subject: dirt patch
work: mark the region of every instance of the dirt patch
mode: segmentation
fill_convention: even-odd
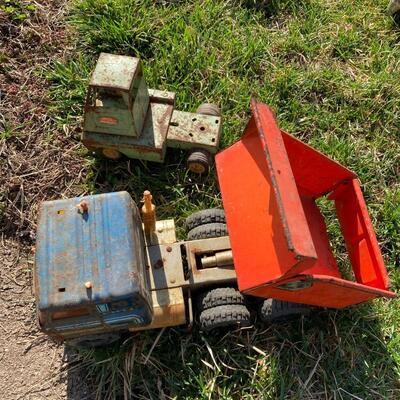
[[[0,85],[1,89],[0,102],[0,130],[1,134],[0,155],[0,200],[3,204],[3,232],[11,236],[17,235],[29,240],[33,239],[37,209],[41,200],[78,195],[83,192],[80,184],[83,180],[85,169],[84,160],[77,155],[77,150],[81,145],[72,139],[67,127],[60,130],[47,114],[49,103],[47,96],[47,82],[41,75],[55,59],[66,58],[69,50],[66,33],[65,18],[66,7],[63,1],[43,1],[36,3],[33,11],[26,10],[26,19],[22,21],[16,20],[12,12],[0,11],[0,30],[2,37],[0,50],[3,59],[0,68]],[[20,5],[21,13],[26,9]]]
[[[1,262],[0,277],[0,389],[1,399],[25,399],[91,399],[91,390],[85,386],[83,372],[74,362],[74,355],[66,353],[63,345],[59,345],[50,340],[40,332],[36,324],[34,298],[31,287],[31,277],[33,261],[33,251],[13,240],[2,240],[0,248],[0,258]]]
[[[41,201],[62,197],[70,197],[84,193],[81,186],[85,172],[84,160],[76,154],[80,144],[73,140],[67,129],[59,129],[48,115],[47,83],[41,74],[53,60],[67,57],[68,45],[65,22],[66,5],[64,1],[43,0],[35,2],[8,0],[0,3],[0,391],[2,399],[90,399],[90,390],[84,385],[80,370],[74,365],[73,356],[65,354],[64,347],[56,344],[40,333],[36,325],[34,299],[31,287],[31,278],[34,255],[33,248],[38,207]]]

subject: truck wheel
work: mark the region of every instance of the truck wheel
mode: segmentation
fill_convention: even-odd
[[[90,348],[106,346],[111,344],[115,342],[120,339],[120,334],[114,333],[102,333],[104,334],[88,335],[71,339],[66,341],[66,344],[72,347],[85,348]]]
[[[235,305],[222,305],[215,307],[210,308],[205,310],[201,312],[199,316],[199,320],[200,330],[205,331],[209,331],[213,330],[217,328],[226,328],[245,327],[251,325],[251,316],[249,310],[243,305],[233,304]]]
[[[213,103],[203,103],[197,108],[196,112],[199,114],[214,116],[219,116],[221,115],[221,111],[218,105],[217,105]]]
[[[201,149],[195,149],[191,150],[187,159],[187,167],[191,172],[202,175],[203,174],[207,174],[210,168],[211,158],[211,154],[207,150]]]
[[[185,224],[188,231],[189,231],[199,226],[211,223],[225,223],[225,215],[224,210],[216,208],[211,208],[213,209],[208,209],[196,212],[192,214],[186,219]]]
[[[105,148],[103,149],[102,150],[102,154],[107,158],[113,160],[117,160],[121,158],[122,154],[122,153],[115,149],[109,148]]]
[[[262,302],[259,310],[259,314],[262,321],[272,323],[285,322],[300,316],[305,315],[310,315],[311,307],[307,305],[274,299],[267,299]]]
[[[226,224],[222,223],[211,223],[202,225],[190,230],[188,233],[188,240],[193,240],[213,238],[225,236],[228,236],[228,232]]]
[[[216,288],[208,291],[199,295],[197,299],[197,304],[198,310],[204,311],[211,308],[220,306],[225,305],[245,305],[245,300],[243,295],[236,288],[230,287],[225,287],[221,288]]]

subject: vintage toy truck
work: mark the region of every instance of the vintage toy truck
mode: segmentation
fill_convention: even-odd
[[[219,107],[214,104],[205,103],[199,106],[196,113],[183,112],[175,109],[175,93],[149,89],[144,79],[140,58],[101,53],[90,81],[85,107],[82,141],[87,148],[101,153],[108,158],[116,160],[123,155],[131,158],[159,162],[164,162],[167,147],[179,148],[188,150],[187,167],[193,172],[200,174],[208,172],[212,159],[218,148],[222,127],[222,120]]]
[[[139,210],[127,192],[109,193],[43,203],[40,209],[36,247],[35,288],[39,325],[45,333],[74,345],[97,346],[115,341],[122,332],[198,323],[204,331],[231,326],[250,326],[256,313],[263,321],[272,321],[310,312],[310,306],[341,308],[379,297],[395,297],[388,289],[389,281],[356,176],[350,171],[279,129],[272,113],[266,105],[253,101],[252,106],[253,115],[241,140],[217,155],[216,163],[224,210],[203,210],[187,218],[188,238],[177,242],[173,220],[156,221],[150,192],[145,192],[141,218]],[[335,205],[352,266],[353,278],[343,278],[329,244],[325,223],[314,200],[328,194]]]

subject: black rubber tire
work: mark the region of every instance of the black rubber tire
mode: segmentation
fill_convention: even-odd
[[[72,339],[66,340],[66,344],[72,347],[83,348],[94,348],[107,346],[119,340],[122,336],[118,333],[113,333],[109,332],[111,333],[107,333],[83,336]]]
[[[203,103],[197,108],[196,113],[205,115],[216,116],[221,116],[221,110],[217,104],[211,103]]]
[[[227,225],[223,223],[211,223],[209,224],[201,225],[189,231],[187,236],[188,240],[195,240],[213,238],[225,236],[229,236],[228,235]]]
[[[197,299],[197,309],[203,311],[215,307],[226,305],[245,305],[245,299],[243,295],[236,288],[230,287],[225,287],[219,288],[212,289],[199,295]]]
[[[187,217],[185,223],[186,229],[189,231],[199,226],[212,223],[225,223],[225,215],[224,210],[216,208],[207,209],[196,212]]]
[[[200,175],[204,175],[208,173],[210,168],[211,160],[211,154],[207,150],[201,149],[192,149],[189,153],[187,160],[187,169],[192,172]]]
[[[309,315],[311,311],[311,307],[307,305],[274,299],[266,299],[261,303],[259,311],[260,318],[264,322],[272,323],[285,322],[301,316]]]
[[[199,318],[199,325],[201,331],[210,331],[219,328],[245,327],[251,325],[251,315],[248,309],[243,305],[220,305],[222,306],[213,307],[205,310],[200,313]]]

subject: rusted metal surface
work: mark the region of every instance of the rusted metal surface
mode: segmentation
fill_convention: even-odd
[[[203,268],[207,268],[219,266],[232,266],[233,264],[233,258],[232,251],[230,250],[224,250],[226,251],[216,252],[213,256],[209,256],[205,255],[205,256],[201,258],[201,264]]]
[[[169,288],[180,287],[187,289],[194,290],[201,286],[221,283],[234,282],[236,277],[232,262],[229,265],[228,261],[230,250],[230,244],[229,237],[220,237],[222,238],[204,239],[185,242],[179,242],[168,245],[155,245],[147,247],[148,257],[148,266],[147,270],[150,284],[150,290],[160,290]],[[218,253],[222,254],[223,261],[221,260],[223,265],[217,266],[203,267],[200,260],[205,256],[211,257]],[[189,271],[188,276],[184,276],[181,247],[185,246]]]
[[[240,140],[216,156],[217,171],[232,248],[239,289],[246,294],[332,308],[341,308],[377,297],[392,297],[396,295],[387,290],[389,282],[366,206],[355,174],[326,156],[279,129],[272,111],[265,104],[252,100],[252,116]],[[337,215],[348,250],[356,282],[342,278],[331,249],[324,219],[315,201],[319,197],[331,192],[329,198],[335,201]],[[307,285],[303,285],[302,280],[307,280]]]
[[[175,100],[175,93],[152,89],[148,89],[144,79],[140,60],[132,57],[120,56],[101,53],[91,80],[85,105],[84,126],[82,137],[82,141],[89,150],[98,149],[115,149],[130,158],[159,162],[163,162],[167,146],[185,149],[205,149],[214,155],[218,148],[222,127],[222,117],[183,112],[174,110]]]
[[[123,135],[137,137],[141,135],[149,105],[149,95],[146,83],[144,79],[141,63],[138,58],[102,53],[101,53],[91,79],[85,105],[84,126],[84,131],[109,134],[114,135]]]
[[[179,242],[171,245],[155,245],[147,247],[148,259],[148,263],[149,267],[147,271],[151,290],[158,290],[176,287],[180,287],[185,286],[185,279],[183,269],[180,247]]]
[[[146,237],[146,242],[148,246],[154,245],[169,244],[175,243],[177,241],[176,236],[175,225],[174,220],[170,219],[171,220],[164,220],[156,221],[156,225],[155,230],[151,236],[149,241]],[[167,247],[167,251],[169,251],[168,246]]]
[[[128,193],[120,192],[43,203],[40,210],[38,229],[34,286],[41,329],[50,335],[59,339],[69,339],[86,335],[131,329],[138,330],[177,325],[192,321],[191,291],[209,285],[234,282],[236,275],[232,265],[226,265],[229,258],[230,244],[228,237],[187,242],[176,242],[174,220],[157,221],[153,241],[145,244],[139,212]],[[201,258],[215,256],[223,266],[203,268]],[[183,259],[187,254],[189,272],[185,277]]]
[[[222,127],[222,118],[218,116],[212,116],[192,113],[174,110],[171,120],[167,138],[168,147],[180,148],[184,149],[203,148],[212,153],[216,153],[219,145],[220,138]]]
[[[208,255],[222,251],[230,251],[230,241],[228,236],[224,237],[198,240],[186,242],[185,243],[187,259],[189,268],[187,280],[187,286],[192,290],[202,287],[213,285],[231,283],[236,283],[236,273],[233,264],[217,267],[203,268],[201,265],[201,259],[203,255]]]
[[[110,135],[103,133],[84,131],[82,135],[82,140],[86,147],[91,148],[113,148],[118,150],[122,153],[131,158],[141,159],[158,162],[163,162],[166,149],[166,141],[169,125],[173,110],[173,106],[169,104],[161,104],[151,102],[149,109],[141,136],[137,138],[129,136],[117,135]]]
[[[101,88],[106,87],[126,91],[130,90],[138,70],[140,67],[140,59],[133,57],[117,55],[105,53],[101,53],[98,60],[94,71],[90,80],[90,85],[92,86]]]
[[[41,316],[41,325],[44,331],[70,336],[99,329],[111,330],[134,324],[148,324],[151,320],[151,309],[150,296],[145,275],[145,259],[143,233],[138,209],[127,192],[119,192],[71,199],[46,202],[41,205],[39,216],[36,249],[35,276],[35,293],[38,310]],[[53,313],[66,312],[65,318],[54,318]]]
[[[148,89],[149,97],[151,102],[157,103],[160,104],[169,104],[174,106],[175,102],[176,94],[173,92],[166,91],[154,89]]]
[[[151,324],[144,327],[134,327],[130,328],[130,331],[135,331],[182,325],[187,323],[186,318],[186,313],[185,300],[182,288],[178,287],[161,290],[152,291],[153,315],[153,319]]]

